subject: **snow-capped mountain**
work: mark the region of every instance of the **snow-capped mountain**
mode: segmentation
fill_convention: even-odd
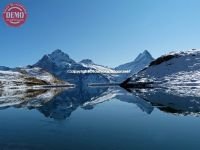
[[[101,65],[99,65],[95,63],[91,60],[89,59],[85,59],[79,62],[77,62],[71,58],[70,57],[69,55],[58,49],[49,54],[47,54],[42,57],[37,63],[31,66],[19,68],[12,68],[1,66],[0,65],[0,70],[3,71],[8,71],[20,73],[25,76],[29,76],[46,82],[49,84],[62,84],[61,80],[67,82],[74,84],[81,85],[86,85],[90,83],[107,83],[112,82],[121,81],[125,80],[128,76],[133,74],[144,68],[153,58],[152,57],[149,53],[148,51],[145,51],[138,56],[134,61],[120,66],[114,69]],[[118,71],[121,70],[131,70],[130,74],[119,74]],[[77,71],[81,71],[79,72],[77,74]]]
[[[90,60],[88,59],[80,61],[82,62],[77,62],[70,58],[69,55],[66,54],[60,50],[56,50],[50,54],[43,56],[37,63],[32,66],[34,66],[42,68],[47,71],[53,74],[58,78],[62,80],[66,81],[80,85],[81,84],[85,84],[98,82],[105,83],[110,82],[109,78],[103,74],[102,74],[98,72],[107,71],[113,71],[113,70],[106,67],[101,66],[94,63]],[[77,73],[77,71],[83,71],[92,70],[95,72],[91,73]]]
[[[137,73],[138,72],[143,69],[151,63],[154,59],[151,55],[147,50],[145,50],[137,56],[134,61],[132,61],[128,63],[123,64],[115,68],[117,70],[128,70],[131,72],[127,74],[122,74],[120,75],[118,80],[121,81],[125,80],[132,75]]]
[[[58,49],[54,51],[50,54],[45,55],[35,64],[33,66],[42,68],[47,71],[51,73],[61,80],[68,81],[68,82],[80,85],[84,84],[95,83],[104,83],[115,82],[115,81],[119,82],[123,81],[130,76],[135,73],[136,73],[141,70],[150,63],[153,59],[150,53],[146,50],[142,53],[133,61],[132,62],[121,65],[113,69],[105,66],[99,65],[95,63],[91,60],[89,59],[85,59],[79,62],[77,62],[71,58],[70,59],[69,55]],[[118,74],[120,73],[116,72],[120,70],[130,70],[130,73],[122,74]],[[81,71],[79,72],[77,74],[77,71]],[[87,71],[83,73],[82,71]]]
[[[130,78],[128,83],[131,83],[137,81],[142,81],[140,82],[146,81],[150,81],[156,83],[160,85],[169,87],[178,86],[184,86],[182,85],[189,86],[198,86],[200,82],[200,50],[192,49],[193,50],[174,52],[172,52],[168,54],[162,56],[151,62],[149,66],[141,71],[136,75],[131,78]]]
[[[58,49],[49,54],[45,55],[35,64],[33,66],[39,67],[45,69],[45,70],[58,76],[64,72],[70,69],[86,69],[77,63],[66,54],[60,50]]]

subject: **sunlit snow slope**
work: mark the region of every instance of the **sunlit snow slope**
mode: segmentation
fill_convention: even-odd
[[[149,66],[141,71],[136,75],[132,77],[129,83],[137,81],[153,81],[153,82],[167,86],[173,85],[180,86],[198,86],[200,82],[200,50],[192,49],[193,50],[184,51],[172,52],[168,54],[162,56],[151,62]]]

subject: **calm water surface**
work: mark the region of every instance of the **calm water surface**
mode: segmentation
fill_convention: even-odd
[[[0,100],[0,150],[38,150],[42,149],[55,150],[80,150],[84,149],[103,150],[131,150],[135,149],[139,150],[154,149],[166,150],[173,149],[179,149],[186,150],[197,149],[200,145],[200,120],[199,116],[200,108],[200,99],[198,93],[198,89],[193,88],[176,90],[165,90],[161,89],[151,90],[126,90],[119,88],[75,88],[75,89],[31,91],[21,92],[17,91],[13,92],[2,92]]]

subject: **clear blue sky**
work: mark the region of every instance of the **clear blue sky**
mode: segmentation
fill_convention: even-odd
[[[146,49],[155,57],[172,50],[181,50],[200,47],[200,0],[13,0],[1,0],[0,5],[0,9],[1,15],[4,8],[9,2],[20,2],[26,6],[29,16],[27,22],[19,28],[12,28],[7,26],[1,16],[0,20],[0,65],[9,66],[23,66],[34,63],[46,53],[50,53],[56,49],[61,49],[70,55],[74,60],[79,61],[85,58],[91,58],[94,62],[112,67],[132,60],[142,51]]]

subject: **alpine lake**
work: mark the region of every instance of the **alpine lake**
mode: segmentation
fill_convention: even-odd
[[[181,87],[173,89],[164,88],[150,89],[124,89],[115,85],[114,87],[85,87],[63,88],[54,88],[38,90],[12,91],[0,91],[0,150],[90,150],[140,150],[153,149],[164,150],[175,149],[188,150],[195,149],[200,146],[200,92],[200,88],[194,87]]]

